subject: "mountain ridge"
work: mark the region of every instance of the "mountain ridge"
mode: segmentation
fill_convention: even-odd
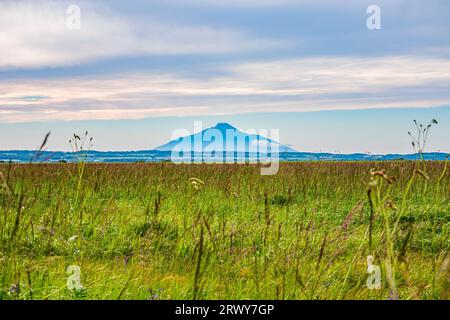
[[[180,145],[185,149],[189,146],[191,146],[190,150],[182,150],[186,152],[192,151],[197,152],[204,152],[209,146],[214,145],[214,151],[221,152],[257,152],[264,153],[267,149],[267,151],[275,149],[275,152],[299,152],[287,145],[284,145],[279,142],[256,133],[247,133],[240,130],[226,122],[219,122],[213,127],[204,129],[199,132],[172,140],[165,144],[159,146],[153,149],[155,151],[175,151],[176,147]],[[219,136],[219,133],[222,139],[222,146],[220,146],[220,142],[212,139],[214,137]],[[226,139],[231,135],[237,139],[237,144],[235,140],[231,142]],[[244,141],[243,145],[238,143]],[[186,142],[187,138],[190,141]]]
[[[355,153],[344,154],[324,153],[302,152],[279,153],[280,161],[382,161],[402,160],[411,161],[415,161],[420,159],[419,154],[377,154]],[[86,152],[86,162],[112,163],[153,162],[166,162],[171,161],[171,151],[144,150],[132,151],[100,151],[92,150]],[[43,162],[71,162],[76,160],[80,153],[57,151],[44,151],[38,159],[35,159],[36,150],[5,150],[0,152],[0,162],[5,163],[11,161],[14,163],[29,163],[29,161],[42,163]],[[450,153],[436,152],[423,153],[424,160],[437,160],[442,161],[447,159]],[[239,156],[236,160],[240,161]]]

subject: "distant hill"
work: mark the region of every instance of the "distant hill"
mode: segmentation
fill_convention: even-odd
[[[389,161],[416,160],[420,159],[419,154],[399,154],[371,155],[362,153],[348,154],[316,153],[302,152],[283,152],[279,154],[280,161]],[[126,163],[139,162],[167,162],[171,161],[171,151],[146,150],[138,151],[92,151],[87,152],[86,161],[90,162],[111,163],[128,162]],[[0,163],[6,163],[10,161],[14,163],[43,162],[74,162],[80,154],[71,152],[51,151],[42,152],[41,156],[37,160],[35,157],[37,151],[27,150],[12,150],[8,151],[0,151]],[[448,153],[423,153],[424,160],[446,160]],[[235,159],[239,161],[245,160],[238,155]]]
[[[208,146],[214,145],[214,151],[221,152],[249,152],[250,150],[261,150],[262,154],[266,150],[277,150],[277,152],[283,153],[298,152],[292,148],[258,134],[248,134],[238,129],[227,123],[218,123],[216,126],[205,129],[200,132],[173,140],[163,145],[159,146],[154,149],[156,151],[172,151],[178,146],[179,148],[182,141],[190,141],[189,145],[191,146],[190,150],[183,150],[185,151],[204,152]],[[222,141],[214,139],[219,136]]]

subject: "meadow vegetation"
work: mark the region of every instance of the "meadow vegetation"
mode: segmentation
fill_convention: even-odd
[[[87,164],[82,161],[71,164],[0,164],[0,299],[449,299],[449,277],[450,176],[446,162],[399,161],[385,162],[322,162],[282,163],[278,175],[261,177],[258,165],[177,165],[168,163],[148,164]],[[374,263],[381,268],[381,289],[368,290],[367,285],[367,255],[374,256]],[[80,266],[82,288],[69,290],[67,284],[69,266]]]

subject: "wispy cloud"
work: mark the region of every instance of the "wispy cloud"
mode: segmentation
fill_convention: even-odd
[[[186,5],[197,6],[227,7],[238,7],[261,8],[286,7],[311,6],[345,6],[354,5],[362,2],[359,0],[349,0],[345,1],[333,0],[276,0],[278,1],[270,0],[229,0],[225,1],[209,0],[161,0],[164,2],[169,2]],[[386,1],[384,0],[378,0],[381,1]]]
[[[428,107],[450,105],[450,73],[450,61],[445,59],[401,56],[389,56],[381,58],[347,57],[325,57],[233,64],[221,67],[220,75],[206,79],[190,78],[180,73],[169,73],[117,74],[100,77],[90,76],[61,79],[2,81],[0,88],[0,122],[19,122],[55,120],[118,119],[136,119],[148,117],[195,115],[213,115],[276,111],[305,111],[401,107]],[[17,97],[34,97],[46,99],[17,99]]]
[[[81,9],[81,30],[72,30],[67,27],[67,7],[72,2],[62,1],[30,1],[21,0],[17,1],[0,1],[0,71],[10,69],[71,66],[107,58],[127,56],[200,54],[201,55],[230,53],[258,49],[262,49],[285,44],[283,41],[263,38],[253,39],[241,31],[230,28],[217,28],[200,24],[182,24],[152,16],[145,19],[134,19],[128,16],[124,16],[97,2],[77,1]]]
[[[395,11],[396,14],[426,14],[435,10],[436,5],[443,7],[449,6],[447,0],[434,0],[430,2],[429,0],[417,0],[413,1],[407,0],[379,0],[375,1],[369,0],[282,0],[229,0],[225,1],[211,0],[155,0],[162,3],[174,3],[178,5],[200,7],[209,7],[221,9],[226,8],[258,9],[267,10],[283,8],[315,8],[328,9],[338,11],[342,9],[349,10],[356,10],[364,12],[369,5],[377,5],[391,12]]]

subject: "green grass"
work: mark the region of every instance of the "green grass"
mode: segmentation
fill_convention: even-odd
[[[260,176],[258,166],[242,165],[104,164],[62,164],[0,165],[2,187],[0,193],[0,299],[390,299],[448,299],[449,250],[450,202],[450,176],[443,162],[420,162],[394,162],[352,163],[318,162],[281,164],[280,172],[274,176]],[[367,255],[373,255],[382,272],[382,289],[370,291],[366,286]],[[83,290],[70,292],[66,287],[68,265],[80,265]],[[386,170],[386,174],[370,172],[372,168]]]

